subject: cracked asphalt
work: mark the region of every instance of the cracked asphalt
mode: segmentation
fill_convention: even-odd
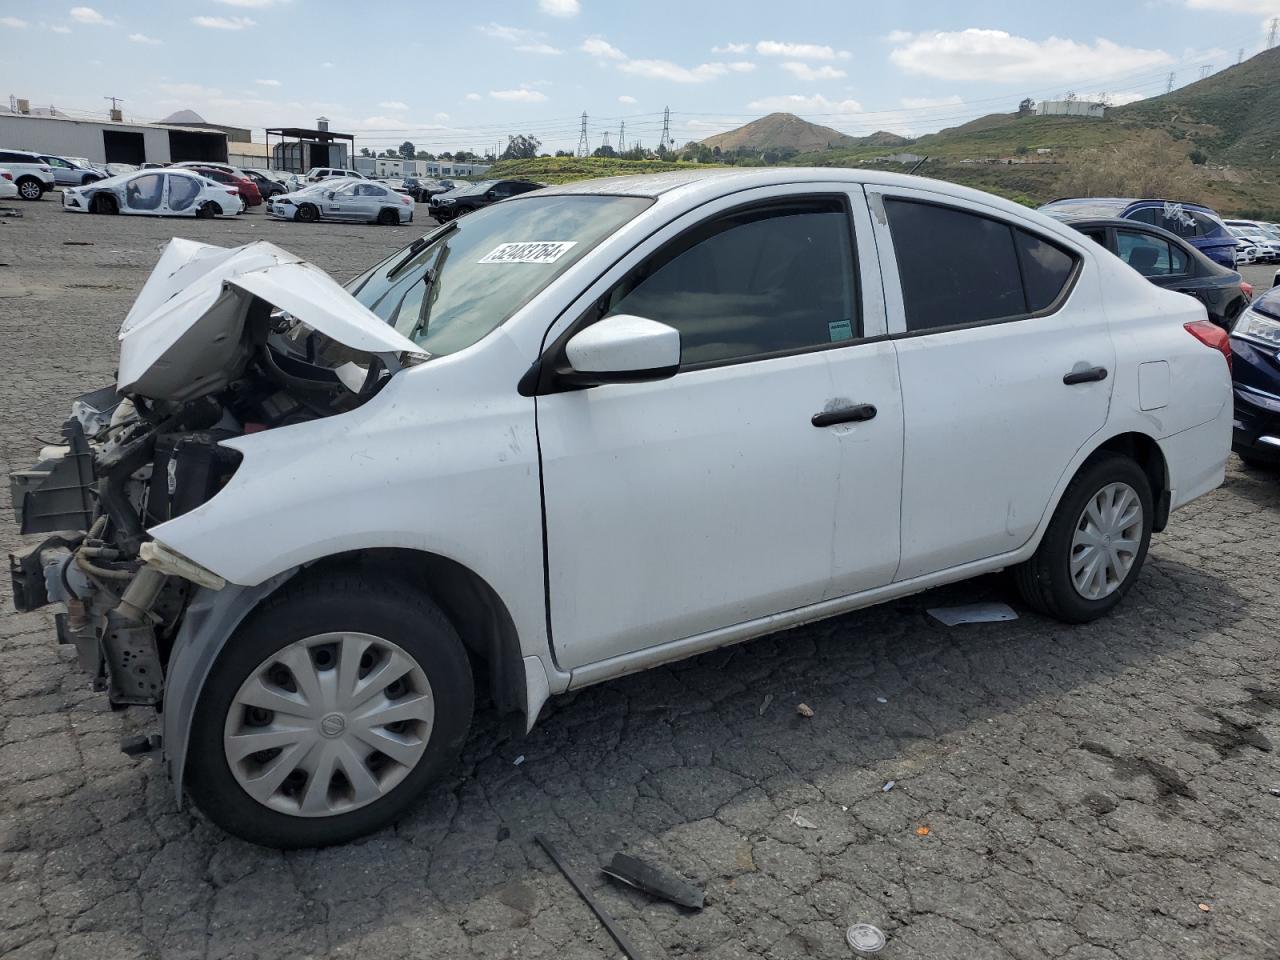
[[[0,956],[16,958],[606,958],[620,951],[532,838],[550,836],[647,957],[838,958],[857,956],[843,939],[851,922],[875,923],[889,938],[881,957],[938,960],[1272,959],[1280,955],[1280,788],[1280,477],[1232,462],[1226,486],[1176,516],[1154,543],[1141,580],[1115,615],[1086,627],[1066,627],[1019,608],[1019,621],[945,629],[924,615],[931,605],[1013,597],[1003,577],[989,577],[721,651],[554,700],[529,739],[511,740],[482,708],[459,767],[394,828],[343,848],[287,853],[255,848],[220,833],[189,806],[179,809],[158,763],[120,754],[120,737],[157,730],[156,717],[138,709],[114,714],[77,671],[72,651],[55,646],[49,614],[15,615],[7,578],[0,586]],[[346,279],[422,229],[273,223],[258,213],[214,223],[63,215],[55,195],[0,223],[0,470],[28,465],[42,437],[55,437],[72,395],[113,381],[116,327],[170,234],[231,244],[265,236]],[[597,870],[619,849],[663,863],[706,887],[707,908],[691,913],[606,881]],[[6,498],[0,517],[0,549],[19,545]]]

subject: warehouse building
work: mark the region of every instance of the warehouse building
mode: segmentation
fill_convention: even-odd
[[[119,120],[86,120],[57,115],[36,115],[25,100],[16,100],[12,107],[0,107],[0,147],[63,156],[84,157],[95,163],[123,163],[139,165],[145,162],[164,163],[184,161],[207,161],[228,162],[227,134],[221,130],[157,124],[129,123]]]

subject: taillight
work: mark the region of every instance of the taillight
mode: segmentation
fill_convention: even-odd
[[[11,172],[6,171],[1,175],[3,179],[11,181],[13,180],[13,176]]]
[[[1215,324],[1207,320],[1199,320],[1184,324],[1185,329],[1198,340],[1207,346],[1220,352],[1226,360],[1229,370],[1232,366],[1232,354],[1228,333]]]
[[[1253,286],[1249,282],[1242,281],[1240,284],[1240,288],[1243,294],[1248,300],[1252,300],[1254,292]]]

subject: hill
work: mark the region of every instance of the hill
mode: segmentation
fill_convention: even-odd
[[[793,114],[776,112],[732,130],[706,138],[701,142],[712,149],[757,151],[774,150],[793,150],[803,152],[821,150],[836,146],[849,145],[853,139],[832,128],[808,122]]]

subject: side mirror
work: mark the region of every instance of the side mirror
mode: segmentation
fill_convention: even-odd
[[[604,318],[572,337],[564,347],[570,370],[560,372],[559,379],[568,384],[581,386],[650,381],[668,378],[678,372],[680,361],[680,332],[674,328],[659,322],[636,316],[621,314]]]

